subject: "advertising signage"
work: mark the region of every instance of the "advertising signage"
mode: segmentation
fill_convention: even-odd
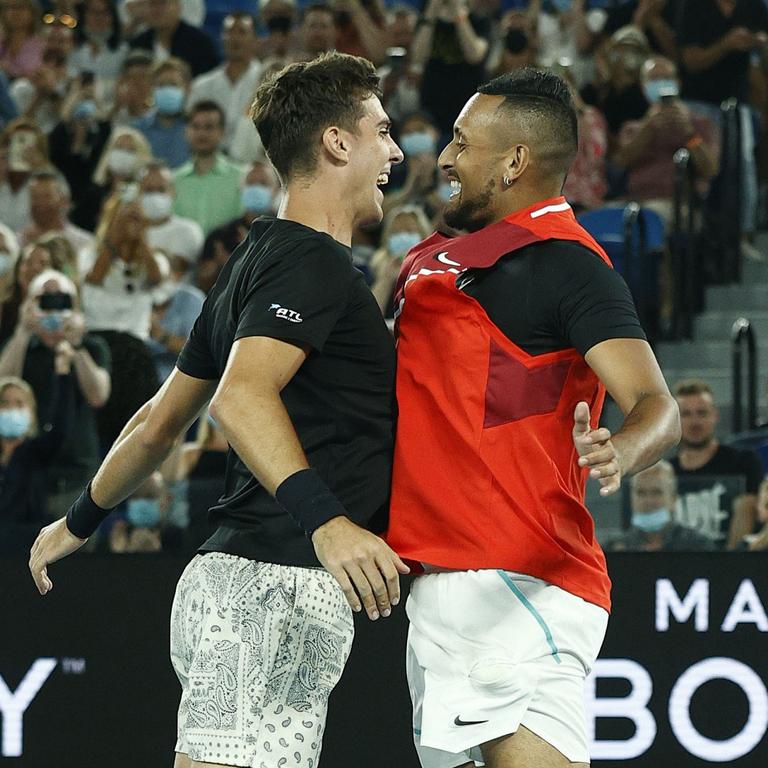
[[[768,760],[768,557],[758,554],[621,554],[610,555],[614,609],[602,653],[586,685],[586,706],[594,767],[672,768],[723,764],[737,768],[767,768]],[[0,639],[0,768],[163,766],[171,766],[179,688],[168,659],[169,612],[175,584],[187,561],[163,556],[79,556],[53,566],[54,591],[43,599],[37,594],[22,559],[0,560],[2,633]],[[355,645],[343,679],[333,695],[320,768],[418,768],[411,740],[410,707],[403,670],[406,621],[401,607],[388,619],[372,623],[359,618]]]

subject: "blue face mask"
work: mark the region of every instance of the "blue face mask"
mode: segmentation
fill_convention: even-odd
[[[60,330],[62,326],[62,319],[60,315],[56,313],[44,313],[40,319],[39,324],[42,329],[49,332],[55,332]]]
[[[392,256],[404,257],[410,249],[419,243],[422,239],[419,233],[411,232],[399,232],[389,236],[387,243],[387,250]]]
[[[663,530],[671,521],[671,514],[668,508],[661,507],[649,512],[643,513],[634,513],[632,516],[632,526],[644,532],[651,533]]]
[[[0,275],[4,275],[12,270],[15,264],[15,260],[10,253],[4,251],[0,251]]]
[[[161,519],[160,504],[159,499],[141,498],[133,498],[128,500],[127,505],[126,518],[129,524],[135,527],[144,528],[152,528],[158,525]]]
[[[677,81],[673,79],[655,79],[647,81],[644,85],[644,90],[647,100],[652,104],[658,103],[663,97],[668,96],[677,97],[679,94],[679,87]]]
[[[252,213],[263,214],[271,211],[273,196],[272,191],[268,186],[257,184],[245,186],[241,193],[241,204],[245,210]]]
[[[436,140],[429,132],[423,131],[421,132],[412,132],[401,136],[400,142],[400,146],[403,152],[407,156],[418,156],[426,154],[433,154],[436,150]]]
[[[16,439],[25,435],[29,430],[31,422],[31,415],[29,411],[24,409],[5,409],[0,411],[0,437],[10,439]]]
[[[183,89],[177,86],[159,86],[154,89],[154,96],[155,104],[159,114],[169,116],[181,114],[183,108],[185,96]]]
[[[79,102],[75,107],[72,114],[74,119],[79,120],[86,120],[92,118],[96,113],[97,109],[95,101],[91,99],[87,99]]]

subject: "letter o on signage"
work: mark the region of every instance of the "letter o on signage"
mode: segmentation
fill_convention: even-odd
[[[759,676],[748,666],[731,658],[713,657],[694,664],[681,675],[671,692],[669,703],[669,721],[676,738],[691,754],[711,762],[726,762],[738,759],[752,751],[762,739],[768,727],[768,692]],[[726,679],[738,685],[747,697],[749,704],[749,716],[742,730],[733,737],[723,740],[709,739],[697,731],[690,718],[690,702],[695,692],[705,683],[715,679]]]

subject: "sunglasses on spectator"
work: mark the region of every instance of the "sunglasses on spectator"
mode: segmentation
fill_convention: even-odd
[[[74,30],[78,23],[77,19],[68,14],[64,14],[58,15],[50,13],[46,13],[42,18],[44,24],[49,25],[60,24]]]

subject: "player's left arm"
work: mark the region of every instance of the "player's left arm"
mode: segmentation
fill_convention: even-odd
[[[679,409],[669,391],[649,344],[642,339],[620,338],[604,340],[586,351],[585,360],[602,382],[625,416],[622,426],[614,436],[605,428],[591,430],[589,409],[586,403],[579,403],[575,409],[573,437],[579,456],[579,466],[590,468],[590,477],[598,479],[601,485],[601,495],[610,495],[619,489],[622,477],[633,474],[654,463],[680,439]]]
[[[101,465],[90,487],[90,497],[100,510],[110,510],[134,492],[167,457],[179,436],[185,432],[214,393],[218,381],[193,378],[175,369],[155,396],[141,407],[126,425]],[[31,549],[29,567],[36,585],[42,596],[51,590],[53,585],[47,573],[47,566],[74,552],[84,544],[89,533],[76,534],[69,530],[66,516],[41,529]]]

